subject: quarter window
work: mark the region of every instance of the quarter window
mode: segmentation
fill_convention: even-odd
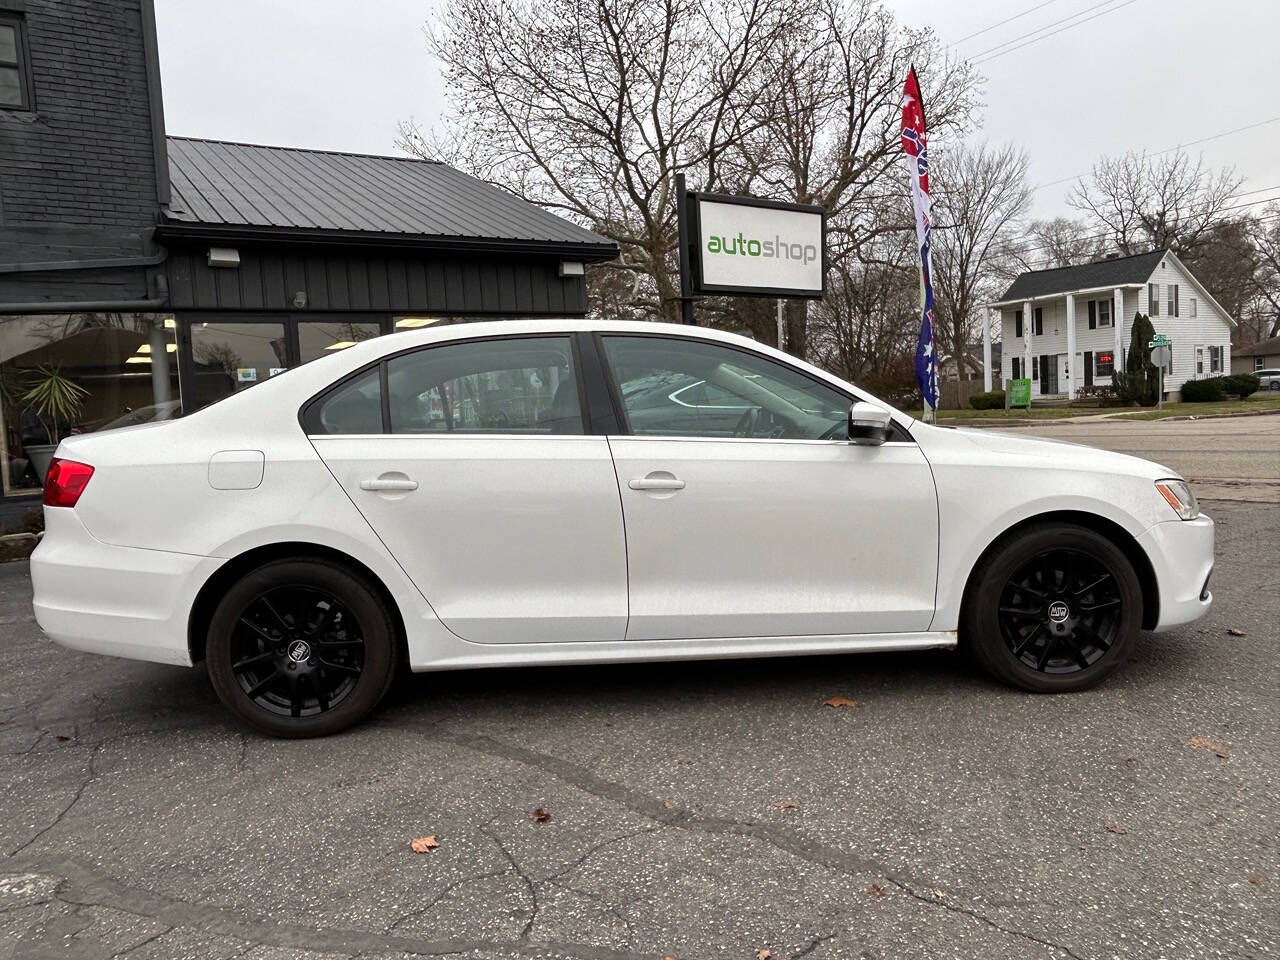
[[[22,30],[23,22],[19,17],[0,14],[0,109],[12,109],[23,110],[30,109],[30,85],[27,68]]]
[[[710,343],[651,337],[608,336],[604,338],[605,353],[614,376],[632,435],[723,438],[740,437],[787,439],[845,439],[850,401],[845,395],[786,366],[748,352]]]
[[[327,434],[375,434],[383,432],[381,380],[379,368],[375,368],[343,384],[331,392],[320,402],[317,418],[320,432]]]

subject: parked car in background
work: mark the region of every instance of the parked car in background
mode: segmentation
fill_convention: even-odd
[[[180,419],[70,437],[58,449],[45,491],[46,535],[30,560],[36,618],[49,637],[70,648],[175,664],[206,662],[215,691],[240,720],[270,734],[301,738],[340,731],[374,710],[402,663],[415,670],[967,647],[995,677],[1029,691],[1050,692],[1090,688],[1126,662],[1139,629],[1167,630],[1205,614],[1215,534],[1184,481],[1166,467],[1110,452],[997,433],[929,427],[811,365],[733,334],[665,324],[544,320],[471,324],[411,331],[357,343]]]
[[[1270,368],[1253,371],[1253,375],[1257,377],[1260,385],[1259,390],[1265,390],[1280,391],[1280,368]]]

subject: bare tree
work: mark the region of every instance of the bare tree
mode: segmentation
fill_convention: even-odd
[[[828,212],[828,264],[840,271],[846,258],[860,259],[862,247],[875,244],[882,231],[913,231],[906,174],[901,165],[900,127],[902,82],[913,62],[923,83],[931,135],[956,137],[970,126],[976,106],[977,75],[966,61],[947,60],[931,31],[905,29],[876,0],[819,0],[795,14],[778,50],[781,71],[772,97],[751,105],[752,129],[743,143],[739,181],[756,194],[789,201],[822,205]],[[807,301],[794,300],[786,308],[787,350],[802,358],[808,354]],[[883,217],[884,200],[896,199],[898,216]]]
[[[982,305],[997,298],[1006,270],[997,269],[998,262],[1008,258],[1008,248],[1020,226],[1020,221],[1030,206],[1032,194],[1027,182],[1028,158],[1010,145],[997,148],[981,145],[973,148],[961,146],[933,158],[931,169],[935,208],[933,271],[936,298],[935,336],[942,354],[953,357],[959,377],[964,379],[967,367],[977,372],[977,363],[968,354],[967,347],[980,337],[981,323],[990,322]]]
[[[442,64],[453,111],[443,131],[425,132],[411,121],[401,124],[401,146],[418,155],[443,158],[541,205],[564,213],[620,244],[620,259],[608,268],[639,274],[638,283],[613,285],[613,290],[633,291],[637,307],[648,316],[678,317],[673,178],[682,171],[704,189],[723,189],[727,157],[761,124],[750,108],[767,100],[778,79],[777,48],[793,9],[781,0],[450,0],[439,21],[426,30],[430,47]]]
[[[1010,263],[1015,273],[1029,270],[1048,269],[1080,265],[1102,259],[1107,254],[1108,242],[1083,220],[1060,216],[1054,218],[1034,221],[1028,226],[1024,239],[1009,246]]]
[[[1251,275],[1251,282],[1256,295],[1249,318],[1255,340],[1269,339],[1280,335],[1280,204],[1271,204],[1265,208],[1257,218],[1251,221],[1251,231],[1255,253],[1255,268]]]
[[[1231,167],[1216,171],[1205,165],[1202,157],[1194,160],[1180,151],[1159,156],[1131,152],[1117,158],[1105,158],[1095,165],[1089,178],[1079,181],[1066,202],[1083,214],[1125,255],[1168,247],[1180,256],[1189,255],[1209,239],[1213,228],[1228,217],[1232,198],[1244,180]]]

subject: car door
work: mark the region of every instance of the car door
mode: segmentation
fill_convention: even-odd
[[[303,417],[315,449],[372,528],[450,629],[463,639],[483,643],[623,640],[627,613],[625,544],[615,475],[606,437],[586,434],[573,344],[570,335],[468,339],[397,354],[341,383],[309,405]]]
[[[600,342],[627,425],[626,435],[609,436],[625,518],[630,604],[628,639],[642,640],[925,632],[933,616],[937,569],[937,502],[931,471],[919,448],[905,436],[878,446],[855,446],[846,441],[850,397],[796,369],[754,352],[703,340],[664,336],[602,334]],[[656,413],[659,381],[664,384],[666,409]],[[731,422],[724,417],[725,407],[737,407]]]

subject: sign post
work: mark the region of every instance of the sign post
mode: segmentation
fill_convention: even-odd
[[[681,323],[691,325],[695,324],[689,244],[688,205],[688,196],[684,173],[676,173],[675,178],[679,256]]]
[[[1166,335],[1156,334],[1149,340],[1148,347],[1150,351],[1150,361],[1159,368],[1159,380],[1157,402],[1157,410],[1163,410],[1163,383],[1165,367],[1171,362],[1171,341]]]

